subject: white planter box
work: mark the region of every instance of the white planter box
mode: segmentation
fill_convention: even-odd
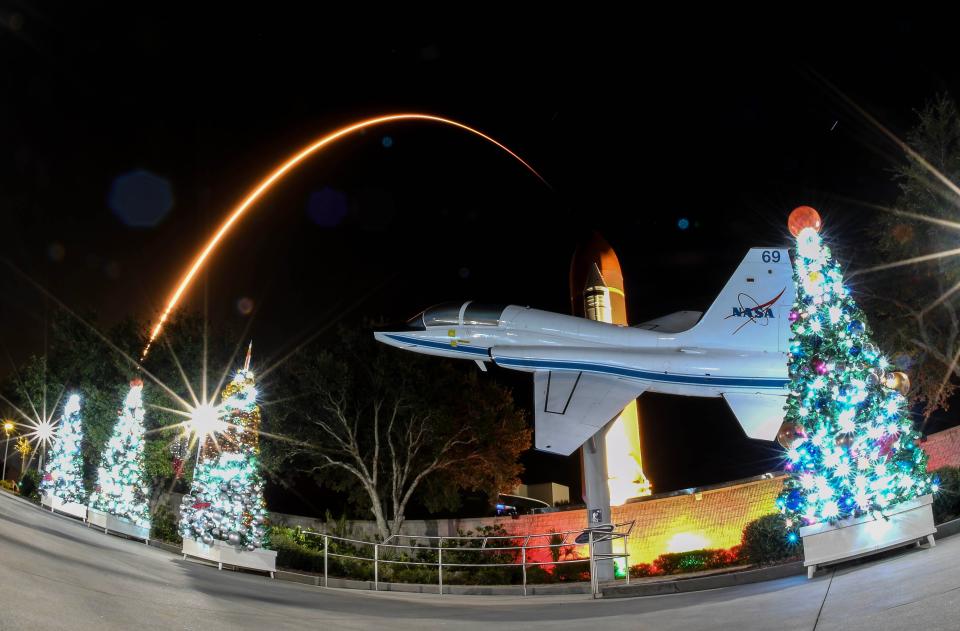
[[[106,534],[113,532],[142,540],[148,545],[150,532],[149,528],[141,527],[127,520],[93,508],[88,508],[87,513],[87,522],[89,524],[103,528]]]
[[[56,496],[51,494],[43,494],[41,498],[41,505],[50,508],[51,512],[55,511],[76,517],[86,521],[87,515],[87,507],[80,504],[69,502],[64,502]]]
[[[876,519],[872,516],[849,518],[834,524],[821,523],[800,528],[804,549],[804,564],[808,569],[808,578],[812,577],[818,565],[865,556],[912,542],[919,544],[925,537],[931,546],[936,545],[932,536],[936,531],[932,511],[932,495],[926,495],[893,507],[887,514],[887,519]]]
[[[276,569],[276,551],[260,549],[252,551],[238,549],[226,542],[215,540],[213,545],[209,546],[192,538],[184,538],[182,550],[184,560],[189,556],[204,559],[217,563],[218,569],[222,569],[224,564],[239,567],[268,572],[273,579]]]

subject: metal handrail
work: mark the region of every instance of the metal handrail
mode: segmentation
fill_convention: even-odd
[[[629,584],[629,554],[625,551],[621,553],[595,551],[595,543],[628,539],[636,521],[615,524],[607,524],[585,529],[533,534],[482,536],[392,535],[382,542],[372,542],[299,529],[302,535],[322,538],[324,561],[324,586],[329,587],[328,557],[372,562],[374,567],[374,589],[379,591],[379,564],[421,566],[436,566],[438,570],[438,593],[443,595],[443,569],[458,567],[522,567],[522,594],[527,595],[527,566],[559,565],[588,562],[592,593],[595,597],[599,592],[599,582],[596,570],[597,562],[624,558],[628,567],[625,583]],[[519,553],[520,561],[511,561],[487,563],[473,563],[450,561],[444,562],[442,554],[446,552],[510,552]],[[552,561],[528,561],[527,551],[587,545],[589,556],[585,558],[568,559]],[[437,552],[437,562],[381,558],[380,548],[418,552]],[[339,542],[373,547],[373,557],[366,557],[330,551],[331,543]],[[418,540],[439,541],[437,546],[424,546],[389,542],[394,540]],[[443,541],[482,541],[481,547],[445,546]],[[493,540],[517,541],[522,539],[522,545],[487,547],[487,542]],[[588,541],[584,544],[566,541],[570,534],[588,532]],[[530,545],[531,539],[558,537],[562,540],[558,543]]]

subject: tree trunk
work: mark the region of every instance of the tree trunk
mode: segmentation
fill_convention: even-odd
[[[377,492],[373,489],[367,486],[367,490],[371,501],[371,512],[373,513],[376,523],[380,541],[386,540],[392,533],[384,514],[383,507]]]

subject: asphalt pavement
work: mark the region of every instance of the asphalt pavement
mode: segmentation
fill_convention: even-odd
[[[174,629],[208,631],[223,629],[377,629],[381,630],[474,629],[523,629],[682,630],[717,629],[789,631],[810,630],[960,629],[960,535],[944,539],[933,549],[911,549],[873,561],[825,571],[812,580],[799,576],[762,583],[699,592],[612,600],[595,600],[586,595],[542,596],[469,596],[385,593],[321,588],[274,580],[258,575],[226,571],[181,559],[178,555],[133,541],[106,535],[69,518],[55,515],[0,491],[0,630],[116,630]]]

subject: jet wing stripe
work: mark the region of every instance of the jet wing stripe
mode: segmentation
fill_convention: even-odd
[[[649,381],[716,386],[735,387],[785,388],[790,381],[781,378],[719,377],[662,373],[594,363],[555,360],[503,358],[494,356],[494,360],[498,365],[529,368],[541,370],[573,370],[613,375]]]
[[[434,348],[450,352],[460,352],[471,355],[477,355],[488,356],[488,350],[485,348],[480,348],[465,346],[453,346],[449,343],[437,342],[404,336],[398,335],[386,335],[386,337],[405,344],[409,344],[413,346],[420,346],[430,348]]]

